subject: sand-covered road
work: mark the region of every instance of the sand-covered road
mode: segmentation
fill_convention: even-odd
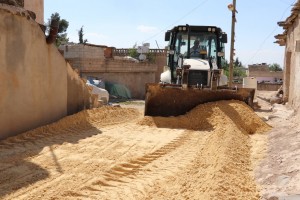
[[[200,105],[185,115],[177,117],[144,117],[141,109],[110,106],[81,112],[75,115],[67,117],[53,124],[33,130],[0,142],[0,199],[167,199],[259,199],[259,189],[254,179],[253,165],[259,157],[261,141],[252,140],[250,135],[260,135],[267,132],[271,128],[259,118],[254,112],[243,103],[238,101],[222,101]]]

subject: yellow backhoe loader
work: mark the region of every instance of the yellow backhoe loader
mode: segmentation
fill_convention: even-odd
[[[167,65],[160,78],[160,83],[150,83],[146,84],[145,111],[145,116],[176,116],[184,114],[192,109],[199,104],[221,100],[230,100],[234,99],[243,101],[252,107],[255,89],[241,88],[229,88],[227,85],[227,77],[223,73],[222,66],[225,62],[224,53],[225,49],[224,44],[227,43],[227,34],[222,32],[221,28],[213,26],[199,26],[181,25],[173,28],[165,33],[165,41],[169,41],[167,53]]]

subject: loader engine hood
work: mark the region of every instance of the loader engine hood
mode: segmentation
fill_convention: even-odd
[[[190,69],[197,70],[210,70],[210,66],[208,61],[203,59],[197,58],[192,58],[190,59],[184,59],[183,64],[184,65],[189,65],[191,66]]]

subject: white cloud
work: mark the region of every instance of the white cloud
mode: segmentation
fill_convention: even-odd
[[[138,30],[143,33],[152,33],[158,30],[157,27],[146,26],[144,25],[140,25],[137,27],[137,31]]]

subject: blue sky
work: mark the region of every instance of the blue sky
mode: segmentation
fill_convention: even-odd
[[[164,48],[167,44],[164,40],[164,33],[173,26],[185,24],[196,25],[212,25],[221,27],[223,31],[227,33],[229,41],[231,36],[231,13],[226,6],[233,2],[230,0],[189,0],[185,1],[173,0],[154,0],[150,1],[142,0],[109,0],[105,1],[101,0],[44,0],[45,4],[45,21],[50,18],[52,13],[58,12],[62,19],[69,21],[68,36],[71,42],[78,42],[78,31],[83,25],[84,35],[84,39],[87,39],[89,43],[101,45],[112,46],[118,48],[131,48],[134,44],[141,45],[144,43],[150,43],[150,48]],[[235,44],[235,52],[240,61],[245,65],[265,62],[269,64],[276,63],[283,67],[284,52],[284,48],[274,43],[276,34],[282,33],[283,29],[277,25],[277,22],[284,20],[289,16],[294,0],[237,0],[237,16]],[[230,42],[226,46],[226,59],[229,60],[230,46]]]

